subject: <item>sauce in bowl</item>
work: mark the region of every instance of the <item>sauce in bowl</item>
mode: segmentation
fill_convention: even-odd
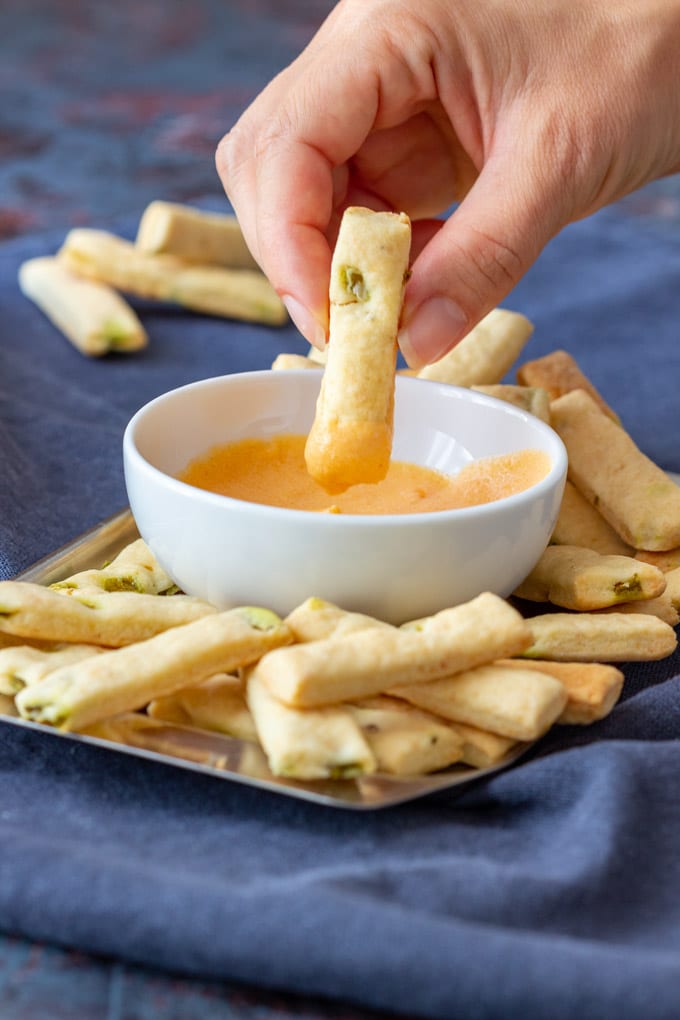
[[[410,514],[448,510],[489,503],[523,491],[534,485],[548,473],[550,462],[548,454],[536,449],[525,449],[508,454],[478,459],[466,465],[456,475],[448,475],[421,465],[400,461],[392,461],[385,479],[375,484],[356,485],[329,501],[329,494],[308,474],[304,457],[306,435],[282,434],[271,438],[248,438],[215,447],[191,462],[178,477],[192,486],[244,501],[291,509],[359,515]]]

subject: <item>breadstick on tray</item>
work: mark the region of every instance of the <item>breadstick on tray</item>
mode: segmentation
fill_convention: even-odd
[[[296,642],[301,643],[343,636],[371,628],[393,629],[385,622],[364,614],[347,611],[325,600],[315,597],[311,597],[294,609],[285,619],[294,636]]]
[[[546,390],[539,387],[519,386],[508,384],[490,384],[488,385],[474,385],[469,388],[475,391],[500,399],[530,413],[549,424],[550,420],[550,399]]]
[[[153,718],[170,723],[191,726],[221,733],[241,739],[256,740],[257,736],[251,714],[246,703],[244,686],[239,678],[221,673],[198,685],[182,689],[172,694],[154,699],[147,707],[147,714]]]
[[[618,534],[599,512],[580,492],[572,482],[567,479],[558,518],[550,542],[561,545],[573,545],[591,549],[601,554],[633,556],[635,552]]]
[[[376,760],[358,724],[345,706],[333,705],[323,707],[299,709],[284,705],[254,673],[249,671],[246,681],[247,699],[255,724],[259,740],[266,754],[270,769],[274,774],[300,780],[311,779],[346,779],[376,771]]]
[[[498,308],[488,313],[457,345],[442,358],[432,364],[425,366],[417,372],[419,378],[438,381],[460,386],[486,385],[497,384],[516,360],[533,333],[533,324],[524,316],[516,312]]]
[[[295,707],[308,707],[356,699],[382,692],[398,684],[426,682],[504,656],[509,657],[530,644],[532,631],[519,613],[501,598],[490,593],[485,593],[468,602],[435,615],[431,624],[420,628],[369,628],[345,635],[296,645],[265,655],[253,670],[280,700]]]
[[[44,256],[31,259],[23,263],[19,270],[19,284],[23,294],[37,305],[58,330],[83,354],[97,357],[113,352],[126,352],[139,350],[147,345],[148,337],[137,315],[124,298],[106,283],[83,279],[70,271],[56,257]]]
[[[124,547],[117,556],[104,567],[81,571],[49,586],[54,590],[68,592],[75,590],[99,589],[110,592],[117,591],[126,591],[156,595],[176,592],[176,584],[160,565],[144,540],[140,538]]]
[[[262,273],[249,270],[239,270],[192,264],[170,255],[152,255],[142,252],[132,243],[105,231],[76,227],[69,232],[58,254],[59,261],[75,274],[106,283],[118,289],[150,299],[173,302],[197,312],[271,325],[281,325],[288,319],[283,303]]]
[[[449,722],[450,727],[459,735],[463,743],[461,762],[472,767],[481,769],[488,768],[498,765],[506,758],[510,751],[517,747],[518,742],[512,738],[501,736],[497,734],[458,722]]]
[[[533,569],[513,593],[517,597],[537,602],[548,602],[566,609],[588,611],[616,605],[622,602],[655,598],[665,590],[666,582],[663,572],[653,566],[628,556],[604,555],[583,547],[566,545],[551,545],[546,549]]]
[[[23,717],[55,726],[67,731],[78,730],[109,717],[141,708],[154,699],[192,685],[198,684],[219,672],[231,672],[253,662],[267,651],[292,641],[292,635],[283,622],[272,611],[255,607],[239,607],[173,628],[135,645],[114,650],[55,671],[39,683],[23,689],[16,697],[17,707]]]
[[[666,591],[673,605],[676,609],[680,610],[680,566],[666,572],[665,574],[667,585]]]
[[[533,740],[543,735],[561,714],[567,702],[567,694],[562,684],[549,675],[529,670],[523,671],[505,668],[493,662],[427,683],[399,685],[390,689],[390,693],[426,710],[455,722],[465,723],[519,741]]]
[[[680,488],[650,459],[639,449],[625,430],[613,422],[584,390],[575,390],[551,402],[552,425],[564,442],[568,452],[569,477],[582,493],[609,522],[628,544],[635,548],[657,551],[670,550],[680,545]]]
[[[433,715],[415,708],[396,698],[381,695],[351,703],[347,707],[361,728],[365,738],[375,757],[379,771],[399,775],[411,775],[424,774],[445,768],[461,760],[463,751],[463,740],[455,729]]]
[[[332,260],[330,288],[330,322],[327,364],[322,380],[314,421],[306,443],[305,456],[308,472],[329,492],[340,492],[357,483],[374,483],[385,477],[389,466],[392,445],[397,336],[411,241],[411,223],[406,215],[350,207],[344,213]]]
[[[603,608],[598,612],[607,613],[613,612],[650,614],[655,616],[674,627],[680,622],[680,615],[674,605],[671,593],[666,589],[661,595],[654,598],[619,604],[613,607]]]
[[[606,402],[594,385],[582,371],[573,356],[563,350],[555,350],[547,355],[524,364],[517,369],[517,380],[520,384],[541,387],[548,391],[551,401],[575,389],[581,389],[587,392],[603,412],[614,421],[620,424],[619,417]]]
[[[186,260],[203,264],[212,264],[235,269],[259,269],[258,265],[248,249],[237,219],[234,215],[208,212],[183,204],[157,200],[147,206],[141,217],[135,242],[138,249],[147,254],[171,254]]]
[[[24,687],[39,682],[52,672],[64,665],[82,660],[103,651],[100,646],[75,644],[67,645],[58,644],[49,649],[40,649],[29,646],[16,646],[0,649],[0,694],[13,695]]]
[[[610,664],[561,662],[544,660],[502,659],[497,664],[510,669],[532,669],[552,676],[564,686],[567,696],[567,700],[563,710],[556,722],[562,724],[589,724],[602,718],[609,714],[618,700],[623,686],[624,676],[620,670]]]
[[[562,661],[612,663],[616,662],[658,660],[671,655],[677,646],[677,638],[674,629],[668,624],[651,614],[585,613],[551,613],[534,617],[529,620],[534,639],[532,645],[520,653],[521,657]]]
[[[167,598],[130,592],[74,591],[68,595],[30,582],[2,581],[0,585],[0,630],[29,639],[36,638],[43,641],[92,644],[117,647],[143,640],[160,632],[218,612],[211,604],[190,596],[176,595]]]
[[[665,573],[670,572],[680,567],[680,547],[662,552],[655,552],[644,550],[639,550],[635,552],[635,558],[652,564],[657,567]]]

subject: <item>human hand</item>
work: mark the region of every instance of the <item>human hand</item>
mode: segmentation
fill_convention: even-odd
[[[460,0],[341,0],[302,55],[269,84],[218,146],[217,167],[252,252],[287,305],[298,328],[313,344],[323,346],[328,324],[328,287],[332,246],[342,212],[349,204],[407,212],[413,221],[413,266],[405,295],[400,346],[412,367],[437,360],[508,294],[551,238],[566,224],[587,215],[656,178],[680,170],[680,0],[495,0],[476,5]],[[460,203],[448,220],[434,219],[455,202]]]

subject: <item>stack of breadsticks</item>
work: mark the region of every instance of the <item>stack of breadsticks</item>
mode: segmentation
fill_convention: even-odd
[[[32,258],[21,265],[18,280],[23,293],[34,302],[77,349],[88,356],[101,356],[110,352],[129,352],[145,347],[149,339],[143,325],[124,295],[132,295],[149,300],[174,303],[195,312],[276,326],[287,321],[286,308],[249,253],[235,216],[211,213],[177,203],[154,201],[144,210],[134,243],[106,231],[86,228],[71,229],[57,255]]]

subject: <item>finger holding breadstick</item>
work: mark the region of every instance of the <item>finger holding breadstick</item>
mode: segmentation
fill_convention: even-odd
[[[387,474],[392,446],[397,337],[410,249],[411,229],[409,217],[402,213],[375,212],[359,207],[349,207],[343,216],[331,266],[330,299],[330,326],[327,363],[323,378],[314,421],[306,443],[305,456],[308,472],[329,492],[340,492],[354,484],[379,482]]]

